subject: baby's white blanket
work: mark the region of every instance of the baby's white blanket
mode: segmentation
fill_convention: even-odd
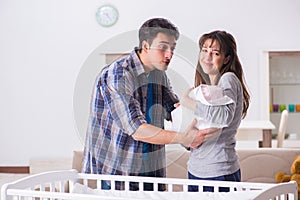
[[[228,126],[227,124],[219,124],[212,121],[208,119],[203,119],[194,115],[194,112],[182,106],[179,106],[179,107],[172,111],[171,115],[172,117],[172,130],[178,132],[183,132],[192,121],[195,117],[197,119],[197,123],[196,127],[199,129],[203,129],[213,127],[218,128],[222,128]],[[203,104],[209,106],[215,106],[226,105],[234,102],[233,101],[232,99],[225,95],[223,90],[221,87],[209,85],[201,84],[201,85],[192,90],[192,91],[189,95],[191,98],[201,102]]]
[[[77,199],[92,199],[93,195],[97,195],[99,197],[107,197],[104,199],[133,199],[140,200],[144,199],[144,200],[148,199],[155,200],[170,200],[168,199],[177,200],[183,200],[187,199],[192,200],[197,200],[201,199],[210,200],[246,200],[255,199],[255,197],[261,193],[261,190],[251,191],[250,190],[246,191],[224,192],[217,193],[209,192],[164,192],[142,191],[116,191],[96,189],[92,189],[82,184],[76,183],[72,192],[73,193],[81,194],[85,194],[89,196],[83,196]]]

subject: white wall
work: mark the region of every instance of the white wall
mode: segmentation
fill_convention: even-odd
[[[105,1],[97,0],[0,0],[0,86],[1,90],[0,107],[0,165],[4,166],[17,165],[28,165],[30,159],[62,157],[71,157],[73,150],[80,150],[83,146],[81,138],[74,120],[73,101],[74,90],[79,73],[90,54],[100,45],[111,38],[125,32],[135,30],[147,19],[154,16],[162,16],[171,19],[179,28],[182,35],[196,42],[201,34],[215,29],[223,29],[233,34],[237,40],[239,56],[243,64],[248,85],[251,91],[251,105],[247,119],[261,119],[260,109],[269,109],[261,107],[261,84],[259,78],[260,64],[260,51],[267,49],[300,49],[300,1],[296,0],[275,1],[271,0],[262,1],[258,0],[241,1],[237,0],[219,1],[199,1],[195,0],[184,3],[180,1],[167,1],[155,0],[147,1],[130,0],[126,1],[116,0]],[[96,9],[101,5],[108,2],[115,5],[119,10],[120,18],[116,25],[110,28],[103,28],[98,25],[94,17]],[[174,59],[172,64],[177,74],[185,73],[186,68],[180,68],[182,61]],[[191,53],[191,58],[196,57],[197,51]],[[192,63],[197,61],[188,60]]]

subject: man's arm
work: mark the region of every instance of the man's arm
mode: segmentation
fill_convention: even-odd
[[[199,130],[195,128],[195,126],[197,122],[195,119],[186,130],[184,133],[180,133],[172,131],[162,129],[152,125],[146,123],[141,125],[132,135],[132,137],[136,140],[150,143],[155,144],[181,144],[188,147],[196,148],[200,145],[205,141],[215,136],[221,132],[221,129],[214,128],[210,128],[202,130]]]

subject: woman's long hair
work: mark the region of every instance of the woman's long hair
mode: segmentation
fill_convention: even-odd
[[[215,42],[219,43],[220,48],[220,52],[224,54],[226,59],[226,57],[230,56],[230,61],[225,64],[224,64],[220,70],[220,74],[219,79],[224,73],[228,72],[232,72],[237,76],[241,83],[243,90],[244,101],[243,104],[243,111],[242,115],[243,119],[246,116],[248,108],[249,108],[250,96],[245,83],[245,80],[242,66],[239,60],[237,53],[237,48],[236,43],[234,37],[230,34],[224,31],[220,31],[218,30],[203,35],[200,37],[199,42],[200,52],[201,52],[203,45],[207,39],[211,39],[212,40],[211,45]],[[201,84],[211,84],[210,81],[209,76],[203,71],[198,58],[198,60],[195,77],[195,87],[199,86]]]

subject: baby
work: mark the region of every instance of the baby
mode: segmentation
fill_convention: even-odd
[[[198,129],[203,129],[213,127],[218,128],[222,128],[227,126],[227,124],[220,124],[213,121],[211,121],[195,116],[193,112],[190,110],[182,106],[180,106],[177,108],[171,113],[172,117],[172,130],[174,131],[183,132],[195,117],[197,120],[197,125],[196,125]],[[214,85],[208,85],[202,84],[197,87],[189,94],[191,98],[192,98],[206,105],[213,106],[228,105],[226,104],[234,103],[232,99],[225,95],[222,88]]]

